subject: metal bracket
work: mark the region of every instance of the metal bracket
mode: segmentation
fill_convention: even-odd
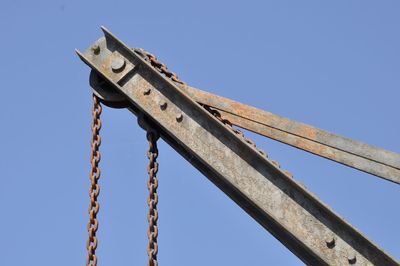
[[[124,96],[130,110],[136,114],[143,113],[160,131],[161,137],[232,199],[304,262],[309,265],[400,265],[396,261],[336,214],[326,205],[278,168],[249,144],[245,142],[198,104],[175,84],[155,70],[152,66],[113,35],[107,29],[102,28],[105,36],[97,41],[85,54],[77,52],[81,59],[100,76],[104,78],[112,89]]]

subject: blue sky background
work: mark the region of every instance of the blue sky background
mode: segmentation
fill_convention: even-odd
[[[380,147],[400,152],[399,96],[400,89],[400,1],[169,1],[36,1],[2,0],[0,12],[2,62],[1,66],[0,147],[0,265],[85,265],[88,209],[91,91],[88,85],[89,70],[74,53],[75,47],[84,50],[101,36],[100,25],[104,25],[129,45],[144,48],[154,53],[190,85],[303,122]],[[303,265],[298,259],[165,143],[160,141],[159,265]],[[145,133],[137,126],[136,119],[126,110],[104,108],[102,157],[101,202],[98,256],[100,265],[146,265],[147,226],[146,149]],[[399,186],[286,146],[248,133],[272,158],[277,160],[338,213],[394,257],[400,258],[400,237]]]

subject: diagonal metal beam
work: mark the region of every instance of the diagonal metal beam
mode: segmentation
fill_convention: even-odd
[[[219,121],[168,79],[163,76],[137,54],[103,27],[105,37],[100,39],[84,54],[78,52],[79,56],[93,71],[107,80],[108,88],[114,90],[124,96],[128,102],[127,107],[136,114],[146,116],[161,132],[161,137],[232,199],[296,255],[308,265],[400,265],[396,261],[332,211],[331,209],[277,167],[253,147],[234,134],[231,129]]]
[[[395,183],[400,184],[400,154],[389,151],[379,148],[347,138],[333,134],[306,124],[300,123],[250,106],[185,85],[178,86],[197,102],[207,105],[219,110],[222,115],[232,123],[240,127],[281,142],[314,154],[348,166],[385,179]]]

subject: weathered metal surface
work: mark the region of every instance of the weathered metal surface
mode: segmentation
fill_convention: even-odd
[[[317,155],[374,175],[396,183],[400,184],[400,154],[389,151],[333,134],[326,131],[273,114],[244,104],[191,87],[187,85],[180,85],[178,86],[197,102],[210,106],[219,110],[224,118],[229,120],[233,124],[243,128],[303,150]]]
[[[97,41],[93,47],[99,46],[101,51],[96,54],[92,48],[84,54],[78,52],[81,59],[100,75],[106,79],[111,87],[124,95],[129,103],[129,109],[136,114],[144,114],[159,130],[162,138],[175,149],[295,254],[308,265],[400,265],[388,255],[341,218],[314,196],[278,168],[251,145],[236,135],[227,127],[198,104],[172,82],[157,72],[154,68],[105,29],[103,29],[105,37]],[[117,73],[112,71],[111,62],[119,56],[127,61],[124,69]]]

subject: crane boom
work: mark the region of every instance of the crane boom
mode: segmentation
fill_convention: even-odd
[[[256,133],[292,146],[314,154],[348,166],[385,179],[395,183],[400,184],[400,154],[382,149],[328,132],[303,123],[300,123],[244,104],[191,87],[185,84],[177,85],[182,89],[192,98],[199,103],[207,105],[216,109],[227,119],[233,124]]]
[[[159,130],[162,138],[265,228],[304,262],[309,265],[399,265],[394,258],[387,254],[335,213],[330,208],[278,167],[251,145],[236,135],[233,131],[200,105],[175,83],[158,72],[138,54],[123,43],[106,29],[102,28],[105,36],[97,41],[85,54],[77,51],[78,55],[92,70],[97,75],[105,80],[104,88],[110,89],[124,97],[127,108],[137,115],[146,117],[148,123]]]

